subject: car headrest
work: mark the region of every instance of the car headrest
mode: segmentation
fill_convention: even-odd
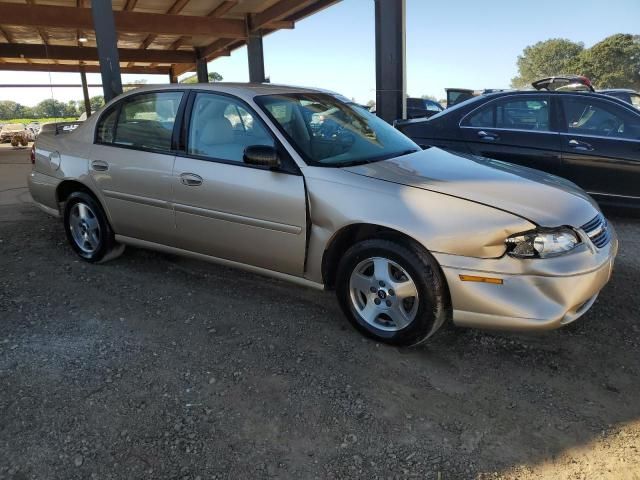
[[[234,138],[233,126],[227,118],[223,117],[221,118],[211,119],[205,123],[201,130],[198,142],[205,145],[215,145],[232,143]]]

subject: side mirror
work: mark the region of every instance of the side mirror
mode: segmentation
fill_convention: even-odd
[[[253,145],[245,147],[243,159],[245,164],[267,167],[271,169],[278,168],[280,165],[280,159],[277,151],[273,146],[259,145]]]

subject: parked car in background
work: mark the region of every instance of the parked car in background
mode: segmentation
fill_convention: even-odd
[[[631,104],[636,108],[640,110],[640,93],[630,89],[608,89],[604,90],[600,90],[597,92],[614,97]]]
[[[32,130],[33,131],[35,136],[37,136],[39,133],[41,128],[41,124],[38,122],[32,122],[28,124],[27,123],[27,128]]]
[[[414,120],[398,123],[397,128],[422,146],[435,146],[530,167],[564,177],[574,182],[591,194],[603,205],[640,207],[640,112],[621,100],[603,94],[580,92],[570,93],[555,91],[517,91],[488,94],[467,101],[426,120]]]
[[[446,105],[447,109],[448,108],[457,104],[465,101],[476,96],[497,92],[507,91],[507,89],[485,89],[477,90],[457,88],[445,88],[447,100]]]
[[[46,212],[62,218],[70,247],[87,262],[105,261],[120,254],[127,244],[210,260],[318,288],[335,288],[341,307],[356,329],[383,342],[408,346],[425,340],[450,318],[459,325],[541,331],[571,323],[587,311],[610,276],[617,249],[616,235],[592,200],[575,185],[532,170],[434,149],[424,150],[378,117],[338,95],[309,89],[273,85],[199,84],[136,89],[118,97],[68,135],[41,135],[35,145],[29,188],[34,201]],[[231,115],[245,128],[233,128]]]
[[[554,91],[586,91],[593,92],[595,91],[589,78],[584,76],[572,75],[561,75],[559,76],[549,77],[538,80],[532,83],[533,88],[537,90]]]
[[[13,146],[21,145],[25,146],[29,142],[34,140],[35,136],[32,130],[26,128],[24,124],[20,123],[12,123],[6,124],[0,129],[0,142],[5,143],[10,142]]]
[[[459,103],[461,103],[476,96],[481,94],[481,91],[469,89],[455,88],[447,88],[445,89],[447,101],[446,105],[448,109],[449,108]]]
[[[407,100],[407,118],[411,119],[418,118],[428,118],[444,110],[444,108],[436,101],[430,99],[416,98],[409,97]]]

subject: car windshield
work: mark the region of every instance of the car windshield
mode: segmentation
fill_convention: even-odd
[[[419,151],[420,147],[397,130],[362,107],[353,103],[344,102],[332,95],[326,94],[305,93],[272,95],[256,97],[257,102],[285,135],[309,165],[339,167],[375,162]]]

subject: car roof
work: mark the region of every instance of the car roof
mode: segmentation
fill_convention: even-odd
[[[620,99],[599,92],[583,91],[551,91],[530,89],[532,90],[512,90],[487,93],[475,96],[446,109],[427,119],[406,119],[397,121],[397,125],[405,125],[415,123],[430,122],[445,117],[458,110],[465,109],[470,106],[479,103],[483,105],[492,99],[510,96],[519,96],[574,95],[601,98],[606,101],[616,103],[628,110],[634,111],[634,107]]]
[[[231,94],[245,99],[249,99],[263,95],[273,95],[295,93],[324,93],[336,95],[338,93],[327,90],[295,86],[264,83],[243,83],[221,82],[216,82],[212,83],[203,83],[187,84],[181,83],[175,84],[153,85],[144,86],[133,89],[120,96],[116,97],[117,100],[133,94],[142,93],[146,91],[173,90],[208,90],[215,92]]]
[[[487,93],[480,96],[483,98],[488,98],[512,95],[573,95],[592,96],[611,101],[612,97],[603,94],[602,91],[593,92],[589,91],[559,91],[553,90],[549,91],[545,90],[536,90],[532,89],[530,90],[519,90],[496,92]]]

